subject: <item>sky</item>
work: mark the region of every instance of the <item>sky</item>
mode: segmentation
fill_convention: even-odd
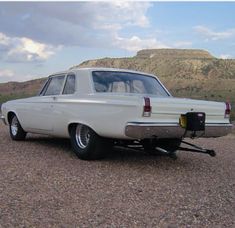
[[[0,83],[11,81],[25,81],[36,78],[44,77],[58,71],[65,70],[86,60],[108,57],[127,57],[136,55],[138,50],[152,48],[176,48],[203,49],[208,51],[217,58],[235,58],[235,2],[149,2],[123,1],[99,2],[0,2]]]

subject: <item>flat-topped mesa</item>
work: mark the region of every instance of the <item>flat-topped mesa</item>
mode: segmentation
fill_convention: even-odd
[[[164,58],[185,59],[210,59],[215,58],[208,52],[204,50],[196,49],[146,49],[138,51],[136,57],[139,58]]]

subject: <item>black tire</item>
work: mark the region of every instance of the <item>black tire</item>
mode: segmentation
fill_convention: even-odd
[[[143,146],[145,151],[150,154],[156,154],[159,152],[154,148],[159,147],[166,150],[171,153],[173,153],[177,151],[180,145],[182,140],[180,139],[156,139],[158,140],[145,139],[142,143]]]
[[[12,140],[21,141],[19,140],[24,140],[27,134],[27,132],[25,132],[21,126],[21,125],[16,115],[13,115],[10,120],[9,123],[9,129],[10,135]]]
[[[92,129],[85,125],[79,124],[77,124],[72,126],[70,132],[70,136],[72,147],[77,157],[83,160],[94,160],[104,158],[106,154],[107,150],[109,150],[110,146],[110,142],[106,139],[101,137],[95,133]]]

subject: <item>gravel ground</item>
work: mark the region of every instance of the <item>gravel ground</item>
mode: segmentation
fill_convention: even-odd
[[[105,159],[101,161],[81,161],[72,153],[69,141],[62,139],[54,139],[43,136],[29,135],[25,142],[14,142],[10,140],[7,127],[0,123],[0,227],[173,227],[235,227],[235,136],[216,139],[206,139],[194,140],[200,145],[215,149],[218,157],[213,158],[207,155],[184,152],[178,152],[178,160],[174,161],[167,157],[159,156],[149,156],[142,152],[117,148]]]

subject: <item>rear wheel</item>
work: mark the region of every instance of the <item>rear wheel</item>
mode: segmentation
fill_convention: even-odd
[[[79,124],[75,125],[73,125],[70,131],[71,144],[75,153],[78,157],[79,158],[85,160],[93,160],[102,158],[105,156],[106,152],[109,148],[109,144],[107,140],[103,138],[98,135],[89,127],[85,125]]]
[[[10,135],[13,141],[14,140],[24,140],[26,136],[27,133],[25,132],[21,126],[19,121],[16,115],[13,115],[10,120],[9,131],[10,131]]]

